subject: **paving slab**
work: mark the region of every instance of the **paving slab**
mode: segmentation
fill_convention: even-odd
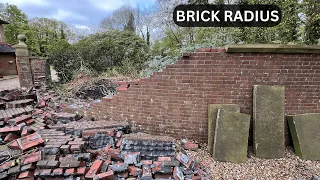
[[[253,102],[253,122],[254,151],[256,156],[260,158],[270,159],[277,158],[282,158],[284,155],[285,146],[284,127],[284,118],[285,96],[285,86],[276,86],[254,85]]]
[[[213,150],[214,138],[215,132],[216,120],[218,109],[224,109],[228,111],[236,112],[240,112],[240,106],[235,104],[209,104],[208,107],[208,150],[211,155],[213,154]]]
[[[320,146],[320,114],[319,114],[313,113],[315,114],[304,114],[291,116],[287,116],[290,131],[292,138],[295,151],[296,155],[300,157],[301,159],[306,160],[311,160],[320,161],[320,152],[319,154]]]
[[[215,136],[213,150],[213,156],[216,160],[225,162],[242,163],[246,161],[247,159],[248,139],[249,135],[250,121],[250,115],[235,112],[227,111],[220,108],[217,113]]]

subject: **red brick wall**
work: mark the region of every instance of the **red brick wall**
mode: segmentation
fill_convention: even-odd
[[[252,114],[252,99],[253,85],[284,85],[286,88],[286,114],[309,113],[320,113],[320,58],[319,54],[281,54],[249,53],[198,52],[191,53],[190,57],[182,57],[176,64],[170,65],[161,72],[154,73],[150,78],[142,79],[138,85],[134,85],[126,91],[122,92],[116,96],[111,101],[95,104],[92,111],[92,115],[97,118],[120,120],[127,120],[133,123],[137,129],[141,129],[142,131],[155,134],[165,134],[173,136],[177,138],[186,137],[195,139],[201,142],[207,142],[207,104],[213,104],[228,103],[239,104],[243,113]]]
[[[0,53],[0,76],[17,75],[17,70],[16,66],[15,55],[13,53],[9,53],[5,54],[6,53],[2,53],[1,55]],[[11,62],[13,63],[10,63]]]

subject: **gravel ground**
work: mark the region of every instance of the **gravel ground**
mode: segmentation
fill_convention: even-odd
[[[238,164],[214,161],[212,157],[208,153],[205,149],[200,149],[197,151],[188,151],[188,155],[193,158],[197,161],[201,163],[205,167],[207,167],[206,171],[211,174],[211,179],[220,179],[255,180],[265,179],[270,180],[270,179],[274,180],[278,179],[289,180],[311,180],[315,176],[320,176],[320,162],[312,161],[304,161],[300,159],[294,154],[293,149],[288,148],[285,153],[285,157],[280,159],[274,159],[268,160],[264,159],[260,159],[254,156],[251,148],[248,154],[248,160],[246,163]]]

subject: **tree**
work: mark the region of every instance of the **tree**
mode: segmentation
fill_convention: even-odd
[[[71,36],[71,32],[68,26],[63,22],[52,19],[44,18],[34,18],[29,21],[30,29],[34,35],[35,41],[35,50],[39,55],[46,56],[47,54],[47,47],[52,43],[60,39],[64,39],[67,40]]]
[[[108,16],[103,19],[100,26],[101,26],[102,29],[109,30],[125,30],[126,26],[128,29],[128,25],[130,26],[131,30],[135,29],[134,26],[135,22],[134,21],[135,18],[134,17],[136,13],[134,8],[133,8],[129,5],[126,5],[122,6],[113,12],[111,16]]]
[[[5,36],[6,42],[10,43],[11,44],[16,44],[17,42],[17,36],[20,34],[28,34],[29,28],[27,15],[21,11],[18,7],[14,5],[0,3],[2,4],[0,5],[1,11],[0,18],[10,23],[6,25],[4,25]],[[29,37],[27,42],[28,44],[30,40],[31,42],[31,37],[29,40]]]

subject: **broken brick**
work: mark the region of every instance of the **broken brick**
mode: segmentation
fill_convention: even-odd
[[[191,164],[192,166],[193,161],[190,159],[189,158],[189,157],[181,152],[180,151],[176,157],[177,160],[182,163],[185,167],[190,168]]]
[[[93,178],[100,170],[102,166],[103,162],[104,161],[98,160],[96,160],[91,167],[85,176],[85,178],[92,179],[93,179]]]
[[[112,171],[106,171],[108,172],[98,174],[97,176],[99,180],[114,180],[114,172]]]

